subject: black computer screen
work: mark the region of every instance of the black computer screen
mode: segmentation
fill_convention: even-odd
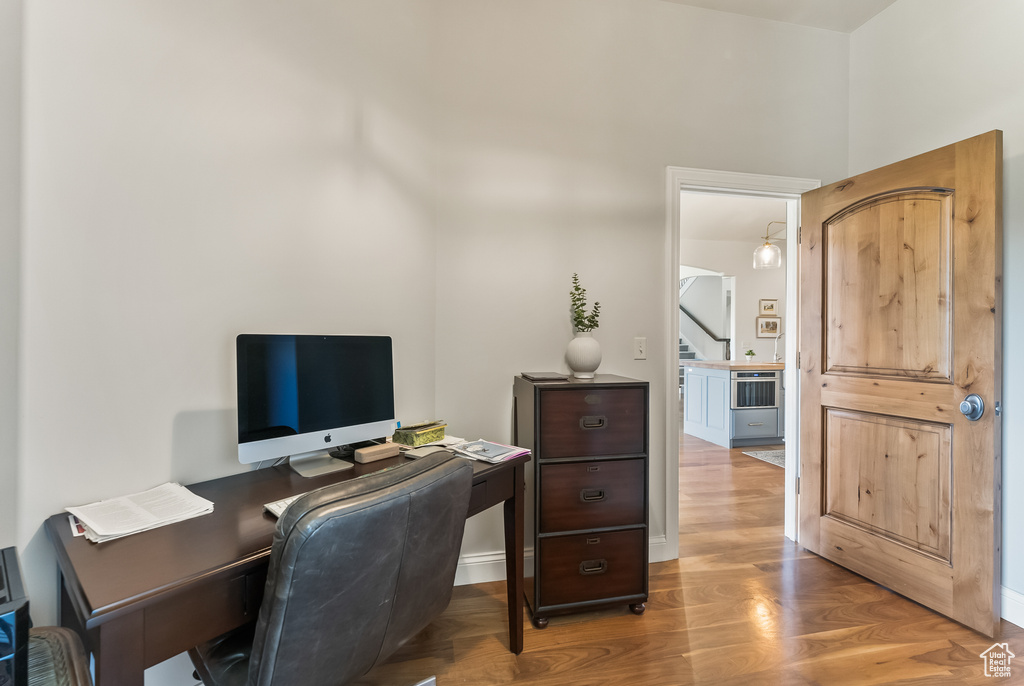
[[[318,432],[390,420],[395,417],[392,341],[388,336],[244,334],[237,337],[238,441],[244,443],[286,436]]]

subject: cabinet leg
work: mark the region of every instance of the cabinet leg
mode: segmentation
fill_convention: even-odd
[[[543,629],[548,626],[549,620],[543,617],[531,616],[531,622],[535,628],[539,629]]]
[[[629,607],[630,611],[636,615],[642,615],[645,611],[646,608],[644,603],[637,603],[635,604],[630,604]]]

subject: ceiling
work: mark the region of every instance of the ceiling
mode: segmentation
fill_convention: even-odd
[[[751,251],[761,243],[769,221],[786,221],[786,201],[781,199],[684,192],[680,194],[680,237],[684,239],[749,242]],[[772,232],[783,231],[786,227],[777,223],[771,227]]]
[[[674,3],[771,20],[848,33],[853,31],[895,2],[897,0],[665,0]]]

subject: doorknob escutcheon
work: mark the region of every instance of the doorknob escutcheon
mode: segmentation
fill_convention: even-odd
[[[977,394],[972,393],[965,398],[960,404],[960,411],[969,421],[977,421],[983,416],[985,408],[983,399]]]

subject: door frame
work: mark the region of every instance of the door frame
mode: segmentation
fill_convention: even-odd
[[[727,196],[748,197],[754,196],[777,198],[787,201],[787,218],[786,331],[797,331],[798,320],[799,248],[798,242],[800,194],[821,186],[820,180],[668,166],[667,171],[666,272],[670,277],[665,290],[668,295],[666,306],[669,316],[666,340],[665,378],[678,378],[678,278],[680,254],[680,194],[684,192],[714,193]],[[799,391],[796,364],[797,352],[795,343],[786,345],[785,398],[785,424],[786,446],[784,535],[797,541],[797,481],[799,466]],[[665,483],[667,543],[672,560],[678,558],[679,510],[679,433],[678,390],[675,384],[666,384],[666,466]],[[757,243],[757,236],[751,236],[751,253]]]

